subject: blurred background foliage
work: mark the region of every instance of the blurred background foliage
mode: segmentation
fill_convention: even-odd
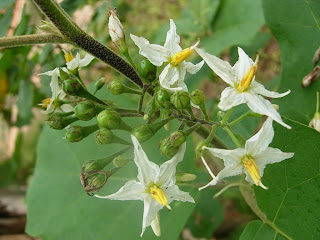
[[[60,2],[62,7],[73,17],[80,27],[100,41],[116,51],[110,39],[107,29],[108,19],[107,7],[117,7],[117,12],[126,32],[127,45],[134,61],[138,62],[142,58],[138,53],[138,49],[130,39],[130,33],[147,38],[152,43],[163,44],[169,27],[169,19],[173,19],[177,26],[177,31],[181,38],[181,46],[186,49],[200,37],[202,47],[212,54],[218,55],[234,64],[238,59],[237,46],[242,47],[253,59],[257,52],[261,59],[256,78],[267,86],[268,90],[277,90],[281,84],[280,50],[277,42],[266,25],[261,0],[160,0],[156,1],[120,0],[103,1],[95,0],[65,0]],[[37,156],[36,146],[45,120],[38,105],[42,100],[51,96],[49,84],[51,78],[37,74],[65,65],[62,49],[71,50],[71,45],[55,44],[3,49],[0,53],[0,187],[15,186],[26,186],[33,173]],[[243,229],[255,216],[240,196],[238,189],[231,189],[218,200],[211,200],[215,190],[201,192],[198,203],[191,214],[180,237],[182,239],[214,238],[219,239],[239,239]],[[0,2],[0,36],[6,36],[30,34],[40,32],[36,27],[44,17],[30,0],[6,0]],[[217,106],[221,91],[227,86],[215,77],[208,67],[204,66],[196,76],[187,75],[186,82],[190,91],[199,88],[203,90],[207,99],[207,103],[214,120],[216,120]],[[104,76],[107,82],[116,78],[128,83],[122,76],[103,63],[97,60],[92,63],[90,68],[83,69],[81,73],[85,83],[89,84]],[[254,118],[235,126],[234,130],[247,138],[255,132],[258,121]],[[201,164],[197,163],[198,182],[204,182],[209,179],[201,179],[205,174]],[[248,107],[242,106],[235,110],[231,120],[236,118],[246,111]],[[199,62],[200,58],[195,53],[192,57],[193,62]],[[232,140],[227,140],[224,144],[233,148]],[[218,137],[226,139],[223,132],[218,131]],[[198,136],[192,136],[195,142],[199,141]],[[216,165],[213,172],[220,170]],[[53,143],[45,142],[49,147]],[[44,148],[43,140],[40,145]]]

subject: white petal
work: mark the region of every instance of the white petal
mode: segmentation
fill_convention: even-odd
[[[167,33],[166,40],[164,46],[164,48],[168,49],[170,53],[170,57],[171,57],[176,53],[182,50],[182,49],[179,45],[180,41],[180,38],[178,34],[177,36],[176,30],[176,26],[173,20],[171,18],[170,21],[170,28],[168,32]]]
[[[53,69],[55,70],[44,72],[45,73],[41,73],[38,75],[42,75],[53,76],[51,75],[55,74],[59,72],[59,69],[57,68]]]
[[[196,47],[195,50],[204,60],[211,69],[224,81],[228,84],[232,86],[234,86],[234,80],[236,77],[230,64],[226,61],[224,61],[220,59],[213,55],[207,53],[202,49]]]
[[[174,185],[176,180],[175,178],[176,168],[178,163],[182,161],[185,153],[186,147],[186,143],[185,143],[181,145],[178,152],[177,152],[175,156],[174,156],[169,160],[164,163],[160,166],[160,170],[159,183],[160,183],[162,188],[166,188],[166,187]]]
[[[263,125],[259,131],[259,132],[246,141],[245,148],[247,154],[254,155],[259,153],[266,149],[272,141],[272,140],[274,136],[274,132],[272,124],[272,120],[271,118],[267,118]]]
[[[80,60],[79,67],[80,68],[82,68],[90,64],[91,62],[95,57],[89,54],[86,54],[84,58]]]
[[[218,106],[221,110],[225,111],[235,106],[237,106],[243,103],[245,103],[245,98],[243,97],[243,93],[239,92],[239,91],[232,87],[226,87],[221,94],[220,102],[219,102]]]
[[[149,160],[147,156],[143,150],[140,144],[136,138],[132,135],[131,134],[131,138],[134,145],[134,160],[138,168],[138,175],[137,177],[141,183],[145,186],[147,186],[152,182],[158,182],[159,174],[160,174],[160,170],[158,165],[150,161]]]
[[[157,237],[161,236],[161,232],[160,219],[160,214],[158,213],[157,212],[156,217],[151,223],[151,226],[154,233]]]
[[[59,94],[59,90],[58,77],[57,71],[55,71],[52,73],[50,85],[52,93],[52,100],[53,100],[57,98]]]
[[[130,180],[132,181],[129,181],[116,192],[116,193],[109,195],[106,196],[94,195],[95,197],[100,198],[115,200],[144,200],[144,199],[148,194],[145,193],[145,188],[141,183],[134,180]]]
[[[235,165],[241,162],[241,158],[245,155],[245,151],[243,148],[239,148],[232,150],[227,150],[223,149],[213,148],[204,147],[204,149],[207,149],[213,155],[223,160],[224,162],[225,167]]]
[[[260,95],[271,98],[280,98],[285,96],[289,94],[290,92],[290,90],[284,93],[279,93],[272,91],[267,90],[263,85],[257,82],[253,81],[250,85],[247,91],[249,92],[253,92]]]
[[[171,56],[170,55],[167,49],[159,45],[154,44],[150,44],[148,40],[142,37],[138,37],[132,34],[130,34],[131,38],[134,42],[139,48],[140,49],[139,54],[144,56],[149,59],[150,62],[156,66],[160,66],[165,62],[169,60],[167,59]]]
[[[194,64],[190,62],[185,62],[185,61],[180,64],[182,68],[187,69],[185,70],[192,74],[194,74],[198,72],[200,70],[204,63],[204,61],[199,62],[198,64]]]
[[[178,201],[187,202],[195,203],[194,199],[192,198],[188,192],[181,191],[178,187],[179,186],[174,185],[165,189],[162,189],[166,197],[167,197],[168,203],[169,204],[174,200]]]
[[[64,112],[70,112],[74,111],[74,109],[71,105],[67,104],[64,104],[60,106],[60,107],[63,113]]]
[[[169,89],[177,87],[175,84],[179,83],[180,79],[185,76],[185,72],[186,71],[181,69],[178,67],[174,67],[170,65],[172,64],[168,64],[163,70],[159,76],[160,86],[166,89]],[[184,76],[181,76],[181,74],[184,75]]]
[[[72,61],[66,63],[67,67],[69,70],[73,70],[79,67],[80,61],[81,60],[80,55],[81,54],[77,53],[75,58],[71,60]]]
[[[275,110],[270,102],[262,97],[258,95],[248,92],[243,92],[243,95],[249,108],[254,112],[264,115],[268,116],[280,124],[289,129],[291,129],[291,127],[285,123],[283,121],[279,113]]]
[[[294,153],[287,153],[275,148],[268,147],[267,149],[260,153],[254,156],[254,159],[260,171],[261,168],[262,170],[262,172],[260,172],[261,176],[263,175],[263,170],[267,164],[271,164],[275,163],[280,162],[286,159],[291,158],[294,156]]]
[[[148,195],[144,200],[144,211],[143,216],[142,231],[140,236],[142,237],[143,234],[146,228],[147,227],[151,225],[151,222],[155,220],[157,216],[158,211],[162,209],[164,207],[161,205],[148,194]]]
[[[233,70],[236,75],[237,80],[240,81],[245,75],[249,69],[252,64],[254,64],[253,60],[239,47],[238,48],[238,52],[239,58],[235,65],[234,64]]]
[[[47,106],[46,110],[42,110],[41,113],[44,114],[48,114],[54,112],[54,108],[52,100],[48,106]]]

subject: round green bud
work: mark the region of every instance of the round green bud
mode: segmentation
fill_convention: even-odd
[[[116,168],[120,168],[125,166],[125,165],[131,160],[133,159],[127,159],[125,158],[121,155],[118,156],[113,159],[113,164]]]
[[[186,141],[187,137],[183,131],[178,131],[180,130],[173,132],[172,132],[170,136],[170,140],[172,143],[174,147],[179,147]]]
[[[90,187],[90,191],[95,192],[99,191],[101,187],[102,188],[103,187],[107,180],[107,175],[102,173],[97,173],[99,174],[95,174],[91,179],[91,180],[88,185]]]
[[[157,67],[152,64],[148,59],[142,59],[138,65],[138,71],[140,76],[146,80],[150,82],[156,79],[156,77]]]
[[[160,89],[156,94],[156,101],[160,107],[165,108],[167,109],[172,107],[172,104],[170,102],[170,96],[168,92],[164,89]]]
[[[194,181],[197,177],[196,175],[188,173],[176,173],[175,175],[176,181],[181,183],[185,182],[189,182]]]
[[[198,89],[194,90],[193,92],[191,92],[189,96],[190,96],[190,100],[196,105],[199,105],[204,102],[205,98],[204,99],[204,95],[202,91]]]
[[[112,93],[114,95],[118,95],[123,93],[125,89],[124,85],[121,82],[114,80],[110,82],[107,87],[111,94]]]
[[[114,138],[114,134],[109,130],[105,128],[102,128],[98,130],[94,133],[96,141],[99,144],[109,144],[113,143]]]
[[[119,113],[114,110],[110,109],[105,109],[98,114],[97,119],[99,125],[104,128],[113,129],[118,129],[121,127],[121,123],[122,121],[120,116]]]
[[[47,120],[51,121],[49,125],[50,127],[51,128],[56,130],[60,130],[64,128],[65,127],[63,123],[63,116],[62,116],[58,114],[54,114]]]
[[[74,126],[70,126],[72,127],[68,128],[65,136],[68,141],[71,142],[77,142],[81,141],[84,137],[84,135],[83,130],[81,126],[76,125]]]
[[[96,112],[95,105],[93,102],[89,101],[82,101],[77,104],[74,110],[75,114],[80,120],[87,121],[91,120],[95,115],[96,117]]]
[[[160,149],[161,153],[165,155],[170,158],[171,158],[178,152],[179,148],[180,147],[175,147],[173,143],[171,142],[170,138],[165,138],[160,141]]]
[[[170,99],[171,103],[178,109],[188,109],[190,106],[190,100],[188,92],[180,91],[178,91],[173,94]]]
[[[74,79],[67,79],[62,82],[62,88],[65,93],[72,96],[77,95],[82,88],[81,84],[76,80]]]
[[[134,128],[132,132],[132,136],[133,134],[141,144],[142,143],[150,139],[154,134],[152,130],[149,125],[139,125]]]
[[[104,86],[105,82],[105,78],[103,77],[101,78],[95,82],[95,89],[98,90],[102,88]]]
[[[96,171],[101,170],[101,165],[97,162],[99,161],[93,160],[89,160],[85,162],[82,167],[84,173],[85,172]]]

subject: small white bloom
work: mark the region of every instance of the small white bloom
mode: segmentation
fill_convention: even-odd
[[[319,92],[317,92],[317,96],[316,111],[312,120],[310,121],[309,126],[314,128],[315,129],[319,132],[320,132],[320,111],[319,113],[320,107]]]
[[[110,36],[113,43],[114,43],[118,46],[120,46],[120,41],[124,39],[125,35],[124,33],[124,29],[116,13],[116,12],[115,8],[114,10],[109,10],[110,17],[109,18],[108,27]]]
[[[78,53],[77,53],[75,58],[72,59],[66,63],[68,71],[69,70],[80,69],[84,67],[89,65],[94,58],[92,55],[88,54],[87,53],[83,59],[80,58],[80,54]],[[67,69],[63,69],[64,71]]]
[[[204,63],[203,61],[195,65],[190,62],[186,62],[185,59],[191,55],[194,51],[194,48],[198,45],[199,40],[195,45],[183,50],[179,45],[180,41],[180,37],[176,34],[176,27],[173,20],[170,18],[170,28],[167,34],[166,40],[164,46],[154,44],[150,44],[148,40],[142,37],[138,37],[134,35],[130,35],[132,39],[139,48],[140,49],[139,53],[149,59],[152,64],[156,66],[160,66],[164,63],[168,63],[159,76],[160,85],[164,88],[168,90],[173,92],[178,91],[187,91],[187,87],[184,81],[185,76],[187,71],[192,74],[198,72]]]
[[[51,113],[55,111],[60,112],[68,112],[73,111],[73,107],[71,105],[67,104],[63,104],[63,101],[66,96],[66,94],[61,90],[59,90],[58,80],[59,70],[57,67],[56,69],[41,74],[39,75],[44,75],[51,76],[51,80],[50,85],[52,93],[52,97],[44,100],[43,99],[42,104],[38,104],[41,106],[45,108],[47,109],[41,113],[46,114],[47,114]]]
[[[144,208],[142,228],[141,236],[142,236],[146,228],[151,225],[156,235],[160,234],[159,218],[157,216],[158,211],[162,209],[165,205],[171,211],[170,203],[174,200],[194,203],[194,199],[186,192],[181,191],[175,183],[176,182],[175,178],[176,168],[177,164],[182,161],[186,147],[185,143],[181,146],[177,154],[171,159],[162,164],[160,167],[156,164],[150,161],[146,155],[137,139],[132,134],[131,138],[134,145],[134,154],[135,156],[134,161],[138,168],[138,181],[133,180],[129,181],[115,193],[107,196],[94,195],[99,198],[105,198],[115,200],[139,200],[144,201]]]
[[[238,49],[239,59],[233,67],[226,61],[224,61],[212,55],[207,53],[203,49],[195,48],[196,52],[201,56],[212,70],[224,81],[230,86],[222,92],[220,102],[218,106],[221,110],[225,111],[235,106],[246,103],[253,112],[268,116],[280,124],[289,129],[292,128],[283,121],[280,115],[272,106],[270,102],[262,97],[263,96],[273,98],[278,98],[283,97],[290,93],[290,90],[281,94],[265,89],[263,85],[255,81],[255,75],[258,65],[258,56],[255,62],[239,47]]]
[[[244,172],[246,175],[246,180],[265,189],[268,189],[261,183],[261,177],[263,176],[265,165],[270,164],[277,163],[289,158],[293,157],[294,153],[287,153],[275,148],[268,147],[272,140],[274,135],[274,131],[272,125],[272,118],[267,118],[259,132],[246,141],[245,148],[239,148],[232,150],[228,150],[213,148],[204,147],[204,149],[208,149],[211,154],[223,160],[225,168],[220,171],[216,176],[214,175],[205,161],[203,157],[202,160],[213,180],[198,190],[201,190],[209,186],[216,185],[218,181],[226,177],[238,175]]]

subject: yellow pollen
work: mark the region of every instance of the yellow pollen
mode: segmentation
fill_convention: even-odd
[[[246,91],[250,85],[253,80],[254,77],[258,67],[259,59],[259,55],[257,55],[256,59],[254,64],[250,66],[249,70],[247,72],[240,82],[240,84],[238,86],[238,90],[242,92]]]
[[[188,48],[182,50],[175,54],[174,55],[171,59],[170,62],[171,65],[176,66],[178,65],[185,60],[194,52],[194,48],[199,44],[200,40],[198,40],[194,45]]]
[[[51,98],[49,98],[42,100],[42,103],[40,104],[38,104],[44,108],[47,108],[48,106],[51,102],[52,101]]]
[[[261,174],[260,176],[259,170],[256,164],[256,163],[253,158],[247,156],[243,158],[242,161],[244,165],[244,166],[250,175],[253,180],[255,184],[255,185],[260,186],[261,180]]]
[[[64,57],[67,63],[74,59],[74,57],[71,51],[67,52],[66,51]]]
[[[167,198],[166,197],[164,193],[158,186],[154,185],[149,189],[149,190],[152,197],[160,204],[166,207],[170,210],[171,210],[171,208],[168,204]]]

